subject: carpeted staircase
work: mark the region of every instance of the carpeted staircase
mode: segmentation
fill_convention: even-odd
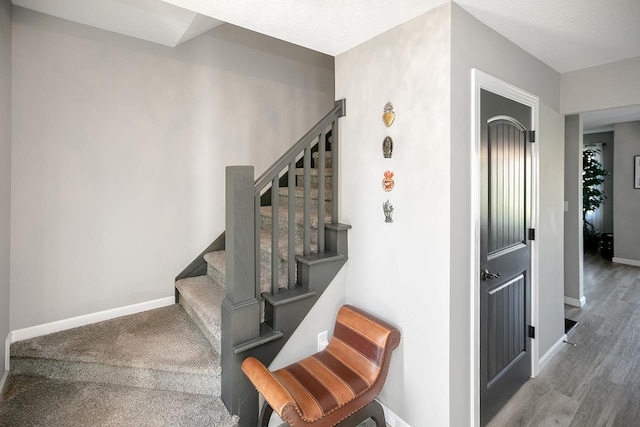
[[[253,425],[252,417],[257,416],[257,397],[251,405],[235,409],[242,417],[231,416],[228,411],[235,404],[221,401],[222,343],[222,307],[226,292],[226,250],[215,250],[203,254],[207,275],[189,274],[176,281],[177,305],[128,316],[16,343],[11,346],[11,374],[0,404],[0,426],[160,426],[218,426]],[[337,223],[337,209],[331,204],[335,189],[329,138],[325,139],[325,128],[336,129],[338,117],[344,116],[344,100],[336,102],[335,108],[292,148],[303,146],[305,159],[293,156],[286,177],[287,183],[269,191],[272,199],[264,204],[276,203],[279,207],[274,220],[272,206],[257,206],[259,249],[260,283],[254,299],[261,305],[260,336],[246,342],[232,343],[227,373],[239,369],[239,362],[250,354],[269,364],[347,259],[346,234],[350,226]],[[252,386],[232,384],[227,399],[234,402],[255,391]],[[277,265],[277,286],[272,286],[272,265]],[[204,262],[195,259],[196,271],[204,271]],[[295,247],[295,260],[290,252],[290,239]],[[296,186],[289,188],[288,177],[293,178]],[[289,211],[294,213],[294,222],[289,221]],[[324,217],[318,213],[324,208]]]
[[[176,280],[176,288],[180,296],[178,300],[219,354],[221,347],[221,305],[225,296],[226,258],[225,249],[204,254],[204,258],[207,264],[207,275]],[[272,213],[270,206],[262,206],[260,210],[260,288],[261,292],[271,292],[272,247],[271,243]],[[289,189],[283,186],[279,191],[279,203],[283,208],[279,209],[278,228],[279,233],[278,256],[280,260],[278,287],[285,290],[288,286],[288,212],[286,208],[289,202]],[[302,231],[303,227],[303,189],[304,183],[303,168],[296,169],[295,207],[296,226],[295,233],[295,255],[303,255]],[[311,252],[317,251],[319,221],[317,213],[319,192],[317,186],[317,169],[311,169],[311,176],[311,245]],[[330,222],[331,198],[331,190],[324,190],[326,215],[322,222]],[[331,189],[331,168],[326,168],[326,186]],[[331,164],[331,151],[326,151],[327,164]],[[317,161],[317,151],[312,157]],[[262,311],[262,320],[264,320],[264,305]]]
[[[208,266],[206,275],[176,281],[180,304],[98,323],[15,343],[11,348],[11,376],[0,402],[0,426],[192,426],[236,426],[237,418],[231,416],[220,399],[221,304],[225,296],[225,250],[204,254]],[[272,220],[270,207],[261,207],[261,292],[271,291],[271,236]],[[287,236],[288,215],[286,209],[280,209],[279,228],[280,287],[286,290],[288,265]],[[299,169],[294,192],[296,211],[296,255],[302,255],[302,218],[304,177]],[[318,210],[317,170],[311,170],[311,208]],[[311,215],[311,250],[317,251],[318,215]],[[279,188],[279,204],[287,207],[289,196],[288,188]],[[326,212],[331,210],[331,190],[324,190]],[[326,187],[331,188],[331,168],[326,169]],[[326,156],[330,165],[331,152],[327,150]],[[323,221],[330,222],[328,212]],[[318,153],[312,155],[317,162]]]

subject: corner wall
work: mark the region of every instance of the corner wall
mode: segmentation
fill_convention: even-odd
[[[10,0],[0,0],[0,378],[3,378],[5,366],[5,342],[10,330],[10,228],[11,172],[11,16],[12,6]],[[0,380],[0,392],[2,387],[2,381]]]
[[[471,240],[473,220],[469,187],[476,184],[470,172],[472,161],[471,103],[471,69],[476,68],[540,97],[539,127],[536,138],[539,157],[539,195],[537,241],[539,257],[539,315],[537,332],[540,357],[550,350],[564,334],[563,287],[563,198],[564,150],[563,136],[564,121],[559,112],[560,75],[549,67],[480,22],[456,4],[452,2],[451,31],[451,154],[450,160],[451,184],[450,278],[450,299],[451,303],[450,318],[451,337],[449,344],[450,366],[450,426],[468,426],[474,416],[469,411],[474,393],[471,375],[471,311],[472,297],[470,279]]]
[[[640,85],[638,85],[638,75],[640,75],[640,57],[638,57],[561,74],[561,106],[560,111],[564,114],[568,114],[634,105],[640,104]]]
[[[637,223],[640,210],[640,189],[635,189],[633,184],[634,178],[634,156],[640,155],[640,121],[620,123],[614,125],[614,234],[614,262],[621,262],[640,266],[640,229]]]
[[[565,116],[565,147],[564,152],[565,156],[564,195],[564,200],[567,206],[564,216],[564,287],[565,303],[578,307],[582,307],[586,301],[584,297],[583,270],[583,212],[582,181],[583,123],[579,114]]]
[[[13,137],[11,265],[11,328],[18,329],[174,295],[174,277],[224,230],[224,166],[231,164],[253,164],[258,175],[334,106],[333,58],[229,25],[222,25],[173,49],[17,8],[13,9]]]
[[[449,98],[450,76],[450,5],[446,4],[388,31],[336,57],[336,98],[347,98],[347,115],[341,121],[340,191],[341,220],[353,226],[349,233],[349,260],[346,266],[346,290],[347,302],[372,312],[401,328],[402,338],[399,348],[393,353],[390,370],[379,400],[411,426],[431,425],[438,426],[454,425],[449,422],[449,266],[450,135]],[[388,129],[381,119],[386,102],[392,102],[396,116],[395,121]],[[395,172],[395,188],[387,194],[382,187],[383,173],[387,170]],[[392,159],[383,159],[382,144],[385,136],[392,136],[394,143]],[[394,207],[393,223],[385,223],[382,205],[388,199]]]

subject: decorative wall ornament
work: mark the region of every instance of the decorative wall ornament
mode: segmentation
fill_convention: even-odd
[[[395,119],[395,113],[394,113],[392,104],[389,102],[387,102],[384,108],[384,112],[382,116],[383,120],[383,121],[387,127],[391,126]]]
[[[391,171],[388,170],[384,172],[384,177],[382,183],[384,191],[389,192],[394,189],[395,183],[393,179],[394,175],[395,174]]]
[[[383,153],[384,158],[390,158],[392,157],[393,149],[393,141],[391,137],[388,136],[384,139],[382,147]]]
[[[392,217],[394,209],[389,200],[386,200],[386,202],[383,202],[383,210],[385,217],[385,223],[390,223],[394,222]]]

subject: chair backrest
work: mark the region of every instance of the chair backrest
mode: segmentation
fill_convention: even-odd
[[[325,351],[330,353],[362,378],[366,382],[363,391],[372,387],[377,396],[385,380],[388,369],[391,352],[399,345],[401,334],[397,328],[355,307],[348,305],[343,305],[339,311],[336,319],[333,336]]]

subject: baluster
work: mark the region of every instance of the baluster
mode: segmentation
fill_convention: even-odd
[[[331,146],[332,160],[332,199],[332,206],[331,221],[334,225],[338,223],[338,154],[339,150],[338,143],[338,120],[334,120],[332,123],[332,142]]]
[[[289,196],[288,203],[288,285],[289,289],[294,289],[296,285],[295,272],[296,265],[295,256],[295,178],[295,159],[289,163],[288,172],[288,192]]]
[[[255,229],[254,233],[255,239],[254,243],[255,261],[255,278],[254,276],[255,294],[258,299],[261,293],[260,281],[261,275],[261,252],[260,248],[261,214],[261,196],[259,190],[254,197],[254,208],[255,214],[254,229]]]
[[[310,186],[311,178],[310,174],[311,164],[311,143],[304,148],[304,192],[303,223],[304,228],[303,235],[303,252],[305,256],[310,255],[310,237],[311,232],[310,215]]]
[[[279,253],[279,178],[277,174],[272,180],[271,189],[272,220],[271,243],[271,256],[272,260],[271,265],[271,287],[273,296],[279,294],[279,260],[280,262]]]
[[[325,134],[321,133],[319,136],[318,149],[318,160],[319,158],[318,167],[319,172],[318,175],[318,253],[323,254],[325,251],[325,230],[324,226],[325,206],[325,166],[326,168],[325,155],[326,149]]]

